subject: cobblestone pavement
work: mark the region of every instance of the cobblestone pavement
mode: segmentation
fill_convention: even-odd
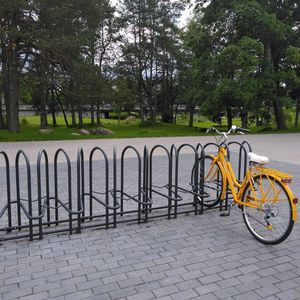
[[[210,210],[201,215],[180,215],[177,219],[167,220],[166,218],[156,219],[144,224],[118,225],[117,229],[85,229],[82,234],[69,236],[64,234],[46,236],[43,240],[30,242],[25,240],[14,242],[4,242],[0,247],[0,299],[123,299],[129,300],[166,299],[269,299],[300,299],[300,244],[299,223],[296,224],[290,237],[280,245],[266,246],[253,239],[243,222],[241,214],[237,210],[233,210],[230,217],[220,218],[218,210]],[[299,163],[293,164],[286,162],[287,150],[283,159],[271,163],[271,167],[277,168],[295,175],[292,189],[300,196],[300,176]],[[186,177],[185,172],[180,175]]]

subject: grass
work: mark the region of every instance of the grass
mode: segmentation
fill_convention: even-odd
[[[20,117],[21,127],[21,133],[12,133],[5,130],[0,131],[0,142],[9,141],[35,141],[58,140],[69,140],[115,138],[155,137],[190,136],[197,136],[205,134],[205,129],[212,126],[221,127],[217,124],[210,121],[202,117],[196,118],[195,123],[195,128],[191,128],[187,126],[187,115],[178,116],[177,125],[158,122],[153,126],[147,123],[145,127],[141,127],[139,121],[133,121],[128,124],[124,121],[121,121],[118,125],[118,121],[113,119],[103,119],[101,126],[109,129],[115,132],[111,135],[72,135],[79,133],[80,129],[76,128],[66,128],[63,117],[57,116],[57,122],[58,126],[54,128],[54,133],[50,134],[43,134],[39,133],[39,116],[24,117]],[[251,133],[256,133],[261,132],[262,127],[250,127]],[[91,129],[89,118],[84,118],[85,129]],[[298,132],[299,130],[292,129],[285,131],[267,131],[264,133],[285,132]],[[240,119],[234,119],[234,124],[240,125]],[[223,124],[222,129],[227,130],[227,124]],[[51,119],[49,118],[49,124],[51,124]],[[49,128],[53,128],[50,125]]]

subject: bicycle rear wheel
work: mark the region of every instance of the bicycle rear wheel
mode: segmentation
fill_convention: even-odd
[[[292,208],[291,201],[285,188],[280,181],[265,175],[258,175],[253,178],[253,185],[248,182],[243,193],[242,200],[245,203],[253,204],[257,203],[259,207],[257,208],[253,208],[245,205],[242,207],[244,220],[247,227],[251,234],[259,241],[265,244],[273,245],[278,244],[285,240],[289,235],[293,227],[294,223],[292,219]]]
[[[217,163],[212,166],[212,157],[208,156],[205,156],[204,163],[204,192],[207,197],[203,197],[198,196],[198,200],[201,204],[203,199],[203,206],[210,208],[216,206],[220,202],[220,198],[222,193],[223,181],[223,177],[220,168]],[[199,159],[199,174],[200,174],[199,178],[200,185],[201,183],[203,169],[202,171],[201,159]],[[191,175],[191,182],[194,182],[194,171],[195,167],[194,166]]]

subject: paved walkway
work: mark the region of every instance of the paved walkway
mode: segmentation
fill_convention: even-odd
[[[85,229],[81,235],[49,235],[41,241],[32,241],[5,242],[0,248],[0,299],[119,299],[134,300],[161,299],[165,300],[186,299],[268,299],[300,299],[300,244],[299,223],[297,223],[290,237],[282,244],[275,246],[266,246],[255,241],[245,227],[240,213],[234,209],[230,217],[220,219],[218,211],[211,210],[202,215],[180,215],[177,220],[157,219],[145,224],[118,225],[117,229],[100,230]],[[259,152],[276,158],[270,165],[297,176],[292,184],[296,194],[300,196],[300,182],[299,133],[289,135],[279,135],[249,136],[248,140],[252,143],[255,152]],[[180,144],[187,141],[199,141],[205,143],[207,137],[203,138],[110,140],[83,142],[85,149],[100,144],[107,150],[116,142],[120,148],[127,144],[133,144],[138,147],[160,143],[167,145],[173,143]],[[40,143],[23,143],[22,148],[27,148],[32,153],[41,147]],[[50,142],[42,145],[51,151],[62,145],[55,142]],[[66,142],[64,148],[76,151],[79,142]],[[0,144],[1,149],[9,147],[14,152],[20,144]]]

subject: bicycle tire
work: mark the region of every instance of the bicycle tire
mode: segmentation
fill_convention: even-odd
[[[275,178],[263,174],[261,175],[257,175],[252,178],[255,185],[258,185],[258,189],[255,190],[256,196],[261,201],[260,195],[262,194],[265,199],[266,197],[266,203],[260,208],[254,208],[244,205],[242,206],[243,218],[247,228],[254,238],[263,244],[274,245],[281,243],[288,237],[292,230],[294,223],[292,216],[292,204],[287,192],[283,184]],[[244,190],[242,197],[242,202],[249,202],[253,197],[250,193],[254,194],[250,186],[250,182],[248,182]],[[280,200],[275,203],[271,203],[272,196],[276,195],[277,192],[277,196],[284,197],[283,200]],[[273,181],[274,187],[271,187],[271,181]],[[268,227],[268,222],[272,226]],[[278,231],[278,235],[274,234]],[[281,223],[284,226],[281,228]]]
[[[216,164],[212,167],[216,169],[212,171],[211,174],[214,175],[212,178],[207,178],[210,180],[206,180],[207,174],[210,169],[210,167],[212,163],[212,157],[210,156],[205,156],[204,169],[205,174],[204,175],[204,193],[210,196],[206,197],[203,197],[197,196],[198,200],[200,204],[201,204],[203,200],[203,206],[209,208],[211,208],[217,205],[220,201],[223,185],[223,178],[222,173],[218,164]],[[199,160],[199,181],[201,181],[202,176],[202,170],[201,157]],[[194,165],[192,170],[191,177],[191,182],[194,182],[194,177],[195,167]]]

